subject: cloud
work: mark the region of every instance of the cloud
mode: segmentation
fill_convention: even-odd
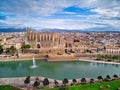
[[[32,14],[45,15],[49,15],[60,11],[61,9],[62,8],[67,7],[69,4],[70,3],[66,0],[58,0],[60,1],[56,0],[11,0],[13,1],[9,0],[2,0],[0,4],[0,11],[4,11],[6,13],[12,13],[25,15],[28,14]]]
[[[104,1],[98,0],[1,0],[0,5],[0,14],[0,23],[1,26],[10,26],[15,27],[13,26],[28,27],[26,26],[31,27],[47,28],[51,28],[70,29],[78,29],[83,30],[93,28],[97,28],[110,27],[119,28],[120,21],[120,0],[102,0]],[[66,8],[70,8],[68,7],[76,7],[80,10],[82,10],[82,9],[86,12],[87,9],[87,13],[82,13],[78,13],[73,10],[73,12],[67,11],[65,11]],[[5,13],[3,14],[1,14],[1,13]],[[61,15],[61,16],[59,15],[60,13]],[[90,14],[87,14],[88,13]]]
[[[31,14],[46,15],[50,15],[52,14],[61,12],[63,9],[71,6],[76,6],[82,8],[91,8],[106,7],[110,7],[112,5],[119,5],[118,1],[116,0],[105,0],[101,2],[101,0],[11,0],[13,1],[9,0],[2,0],[0,4],[0,11],[4,11],[6,13],[14,13],[19,15],[20,14],[24,15]]]
[[[106,24],[110,27],[112,27],[117,29],[118,28],[119,30],[120,26],[119,23],[120,25],[120,21],[118,20],[104,20],[102,21],[105,25]]]
[[[47,28],[51,28],[55,29],[53,28],[60,29],[68,29],[72,30],[75,29],[79,30],[83,30],[91,28],[95,28],[95,27],[99,28],[104,27],[106,26],[100,24],[88,22],[86,21],[87,22],[79,20],[67,19],[54,19],[38,18],[40,17],[36,18],[22,18],[24,17],[20,18],[22,17],[18,18],[19,17],[15,18],[9,18],[6,20],[0,20],[0,23],[2,23],[6,25],[7,28],[8,25],[15,26],[15,25],[21,27],[25,27],[40,28],[40,29]]]
[[[120,12],[118,11],[113,10],[111,9],[107,9],[97,8],[90,11],[95,12],[102,18],[109,18],[118,17],[120,14]]]

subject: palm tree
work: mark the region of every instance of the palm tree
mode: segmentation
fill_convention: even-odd
[[[102,76],[98,76],[97,79],[99,80],[103,80],[103,77]]]
[[[76,81],[78,80],[74,79],[72,80],[73,84],[76,84],[78,82]]]
[[[116,79],[118,79],[118,75],[114,74],[113,76],[113,80]]]
[[[27,86],[30,82],[30,76],[27,76],[25,80],[24,81],[24,82]]]
[[[86,79],[84,78],[81,79],[81,84],[86,84]]]
[[[108,75],[107,74],[106,78],[110,79],[112,78]]]
[[[33,87],[38,87],[40,84],[39,78],[37,76],[36,79],[33,85]]]
[[[40,82],[36,80],[33,85],[33,87],[38,87],[40,84]]]
[[[43,81],[43,85],[45,86],[49,85],[50,82],[49,82],[48,78],[45,78]]]
[[[104,80],[105,81],[110,81],[111,79],[111,78],[108,74]]]
[[[113,77],[118,78],[118,75],[114,74]]]
[[[65,85],[69,83],[67,82],[69,82],[67,78],[66,77],[63,81],[64,86]]]

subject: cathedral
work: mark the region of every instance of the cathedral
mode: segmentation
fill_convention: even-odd
[[[65,47],[65,43],[63,38],[57,33],[53,32],[39,32],[33,31],[30,29],[31,30],[27,30],[25,34],[25,43],[30,45],[32,48],[30,49],[35,50],[39,50],[39,53],[64,53],[63,47],[64,48]]]

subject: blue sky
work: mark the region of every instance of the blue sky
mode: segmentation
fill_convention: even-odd
[[[120,0],[0,0],[0,28],[17,28],[30,27],[39,30],[44,28],[59,29],[79,30],[87,30],[92,29],[97,30],[98,28],[102,30],[105,28],[105,30],[119,30],[120,32]]]

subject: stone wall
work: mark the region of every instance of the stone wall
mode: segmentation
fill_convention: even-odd
[[[75,56],[72,54],[68,55],[70,54],[57,55],[55,55],[49,54],[47,60],[48,61],[75,61]]]

